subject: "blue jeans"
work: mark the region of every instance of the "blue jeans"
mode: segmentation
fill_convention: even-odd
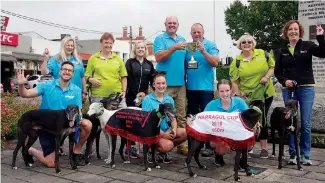
[[[190,114],[194,115],[200,112],[203,112],[207,104],[211,101],[212,101],[214,96],[214,92],[212,91],[194,90],[187,90],[188,109],[188,114]]]
[[[305,86],[301,87],[297,87],[294,92],[294,97],[293,99],[297,100],[299,103],[300,108],[301,128],[300,147],[300,152],[301,156],[303,156],[310,157],[311,139],[311,118],[314,101],[315,92],[314,87],[310,86]],[[289,133],[288,137],[289,149],[289,153],[296,153],[296,149],[294,141],[294,135]],[[291,94],[290,90],[286,88],[286,89],[282,89],[283,99],[285,103],[291,98]]]

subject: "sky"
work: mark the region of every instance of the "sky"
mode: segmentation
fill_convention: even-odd
[[[174,0],[176,1],[168,0],[111,0],[101,1],[97,0],[87,1],[44,1],[1,1],[1,9],[14,13],[41,20],[78,28],[89,29],[104,32],[113,32],[116,37],[122,36],[123,26],[132,26],[134,36],[138,35],[138,28],[141,24],[143,28],[143,33],[146,38],[150,36],[149,40],[153,40],[155,36],[161,33],[165,29],[164,22],[167,16],[177,16],[179,21],[179,28],[177,33],[186,38],[187,41],[192,41],[190,34],[190,26],[195,23],[200,23],[204,26],[205,32],[205,38],[216,42],[221,57],[230,56],[235,56],[239,51],[232,43],[231,37],[226,32],[226,27],[224,19],[224,12],[233,1],[231,0]],[[90,39],[99,39],[102,34],[85,33],[53,27],[37,23],[9,15],[3,14],[10,17],[9,23],[6,32],[19,32],[34,31],[49,39],[53,39],[60,38],[60,34],[70,34],[77,37],[81,40]],[[215,6],[215,25],[214,22],[214,4]]]

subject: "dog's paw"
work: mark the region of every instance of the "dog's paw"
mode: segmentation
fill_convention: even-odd
[[[104,160],[106,164],[110,164],[111,162],[111,160],[107,159]]]
[[[71,167],[73,169],[71,170],[76,170],[77,168],[77,166],[75,165]]]
[[[146,171],[151,171],[151,168],[147,168]]]
[[[101,156],[97,156],[97,159],[100,160],[103,158]]]
[[[197,177],[197,174],[193,173],[190,173],[190,176],[194,178]]]
[[[235,177],[235,181],[240,182],[241,182],[241,181],[240,177]]]
[[[272,158],[275,158],[275,155],[271,155]]]
[[[116,166],[117,165],[113,164],[112,163],[111,168],[115,168]]]
[[[246,175],[249,176],[253,176],[255,175],[249,172],[246,172]]]
[[[206,169],[208,168],[204,165],[203,165],[198,168],[202,169]]]
[[[28,166],[31,167],[34,165],[32,163],[28,163]]]
[[[282,165],[280,165],[276,168],[281,169],[282,169]]]
[[[184,166],[185,167],[187,167],[187,163],[185,161]]]
[[[158,165],[154,167],[157,169],[159,169],[162,168]]]
[[[124,164],[130,164],[130,161],[124,161]]]
[[[300,171],[303,171],[303,168],[301,167],[297,169]]]
[[[12,167],[13,170],[17,170],[18,168],[19,167],[16,166]]]
[[[283,155],[282,159],[285,160],[285,157]]]

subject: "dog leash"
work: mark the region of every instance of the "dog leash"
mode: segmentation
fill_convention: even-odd
[[[292,100],[294,97],[295,89],[297,85],[297,82],[294,80],[292,81],[293,87],[289,89],[290,93],[290,99]],[[295,128],[293,125],[294,117],[296,117],[298,112],[297,111],[293,114],[292,114],[290,118],[291,118],[291,125],[287,128],[290,130],[292,131],[290,132],[294,132]]]
[[[74,139],[76,144],[79,142],[81,133],[80,130],[80,122],[81,120],[80,115],[76,115],[75,122],[76,122],[75,133]]]

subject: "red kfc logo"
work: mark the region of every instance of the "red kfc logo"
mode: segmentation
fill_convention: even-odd
[[[1,32],[1,45],[17,46],[18,46],[18,38],[19,38],[18,34],[14,34],[5,32]]]

